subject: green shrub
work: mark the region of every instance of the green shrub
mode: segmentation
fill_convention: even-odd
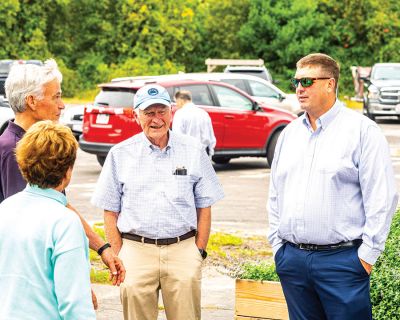
[[[255,280],[274,281],[279,281],[279,278],[276,272],[274,263],[261,262],[259,263],[247,263],[243,264],[241,268],[241,272],[238,274],[238,278],[243,279]]]
[[[371,300],[373,308],[373,315],[375,320],[399,319],[400,311],[400,229],[400,210],[395,215],[392,222],[390,232],[386,244],[384,252],[375,265],[371,277]]]

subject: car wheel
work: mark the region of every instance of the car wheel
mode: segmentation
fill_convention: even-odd
[[[375,121],[375,116],[368,113],[367,116],[369,118],[374,121]]]
[[[368,108],[368,102],[367,104],[364,100],[363,110],[363,114],[372,120],[375,121],[375,116],[372,114],[370,112]]]
[[[103,156],[97,155],[97,159],[99,164],[102,166],[103,166],[106,158],[107,157]]]
[[[212,157],[212,160],[217,164],[228,164],[231,158],[227,157],[214,157],[216,156]]]
[[[269,142],[267,149],[266,155],[269,166],[271,167],[274,155],[276,145],[280,134],[281,134],[282,130],[280,130],[275,132]]]

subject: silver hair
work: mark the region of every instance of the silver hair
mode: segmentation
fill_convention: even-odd
[[[5,84],[5,88],[6,96],[14,113],[21,113],[25,111],[27,106],[26,100],[28,96],[33,96],[39,99],[44,99],[44,85],[56,79],[61,83],[62,81],[62,75],[58,68],[56,61],[53,58],[45,61],[44,65],[41,66],[33,64],[17,64],[13,65],[7,78]]]

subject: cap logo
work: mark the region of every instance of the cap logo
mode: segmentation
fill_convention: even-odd
[[[148,94],[151,96],[154,96],[158,94],[160,92],[155,88],[151,88],[148,90]]]

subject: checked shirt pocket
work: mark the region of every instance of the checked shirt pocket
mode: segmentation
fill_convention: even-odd
[[[176,203],[186,204],[193,200],[193,184],[192,179],[190,175],[185,176],[181,175],[174,175],[171,180],[171,182],[168,188],[168,195],[171,200]]]

